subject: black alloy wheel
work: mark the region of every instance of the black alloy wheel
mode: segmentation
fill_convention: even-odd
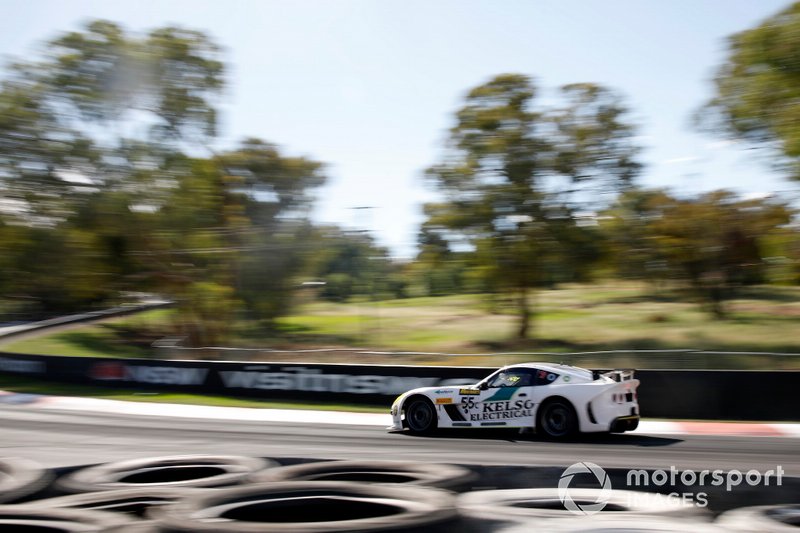
[[[424,434],[432,432],[437,426],[437,416],[433,406],[427,399],[419,398],[413,398],[405,409],[405,419],[409,429],[412,433],[419,434]]]
[[[574,435],[577,431],[578,421],[574,410],[570,404],[565,401],[559,400],[553,400],[544,403],[540,408],[537,418],[537,432],[547,438],[556,439],[562,439]]]

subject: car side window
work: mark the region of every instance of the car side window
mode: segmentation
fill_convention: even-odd
[[[543,370],[536,370],[535,385],[548,385],[555,381],[560,375],[556,373]]]
[[[535,382],[535,375],[531,369],[513,369],[499,372],[496,375],[489,379],[487,383],[489,388],[513,387],[532,386]]]

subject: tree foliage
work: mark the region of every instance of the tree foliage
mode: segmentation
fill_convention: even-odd
[[[481,261],[487,285],[516,293],[520,318],[518,336],[524,338],[529,334],[531,313],[527,298],[531,289],[551,283],[569,258],[582,259],[575,252],[592,239],[582,237],[586,230],[577,224],[576,211],[588,201],[587,190],[594,189],[617,190],[630,184],[641,167],[636,160],[637,149],[632,142],[633,129],[626,117],[627,111],[619,97],[609,90],[593,84],[578,84],[561,87],[562,105],[549,107],[535,105],[536,87],[527,76],[516,74],[500,75],[468,92],[464,105],[456,114],[456,125],[451,129],[447,152],[442,163],[428,169],[427,176],[444,196],[445,202],[428,206],[427,233],[435,232],[452,243],[470,246]]]
[[[605,212],[604,229],[615,246],[619,275],[652,280],[674,280],[684,283],[688,291],[718,318],[726,317],[725,301],[733,296],[738,286],[765,282],[765,250],[769,237],[792,221],[792,211],[789,206],[773,199],[742,199],[727,191],[716,191],[689,198],[677,198],[662,190],[632,190],[622,195],[611,209]]]
[[[731,36],[728,45],[728,57],[719,70],[715,79],[716,95],[701,111],[699,119],[707,126],[734,139],[742,140],[757,146],[772,148],[784,156],[784,163],[793,179],[800,179],[800,2],[796,2],[754,28]]]
[[[220,48],[203,32],[169,26],[138,36],[109,21],[92,21],[80,30],[66,33],[48,42],[41,58],[10,66],[0,91],[0,218],[4,223],[1,237],[7,270],[1,283],[4,294],[34,304],[34,311],[44,314],[76,310],[108,302],[126,291],[154,291],[174,299],[180,310],[180,329],[193,345],[219,342],[238,313],[266,322],[287,311],[292,278],[303,268],[304,256],[290,244],[306,233],[311,190],[325,182],[322,164],[306,158],[286,156],[274,145],[258,139],[247,139],[235,148],[216,153],[209,149],[217,133],[218,100],[225,83]]]
[[[310,278],[322,284],[317,291],[322,299],[335,302],[344,302],[354,298],[365,298],[371,300],[405,297],[406,282],[401,265],[392,260],[387,249],[376,244],[373,238],[364,230],[349,231],[334,227],[323,226],[315,229],[309,241],[315,252],[309,261],[308,274]]]
[[[220,58],[220,48],[201,32],[172,26],[155,29],[144,37],[130,35],[114,22],[98,20],[87,24],[83,31],[70,32],[48,43],[49,53],[45,61],[37,66],[38,80],[49,93],[62,115],[92,123],[118,123],[132,119],[133,112],[146,113],[152,135],[161,138],[191,138],[198,135],[212,137],[216,134],[217,116],[215,101],[224,85],[224,65]]]

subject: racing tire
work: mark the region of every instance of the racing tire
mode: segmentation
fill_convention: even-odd
[[[430,400],[420,396],[416,396],[409,399],[408,403],[404,407],[406,424],[409,430],[413,434],[429,434],[436,430],[438,425],[438,418],[434,407]]]
[[[52,533],[84,533],[122,531],[126,531],[126,526],[131,524],[130,520],[124,516],[112,513],[79,509],[43,509],[30,504],[16,505],[0,506],[0,530],[12,532],[31,531],[38,531]]]
[[[800,504],[786,504],[782,505],[754,506],[735,509],[722,513],[717,519],[715,523],[729,531],[755,531],[768,533],[777,532],[795,532],[800,531]]]
[[[247,481],[254,483],[298,481],[342,481],[364,483],[379,483],[442,488],[455,491],[468,489],[476,476],[470,469],[454,465],[401,461],[342,460],[344,461],[322,461],[268,469],[250,476]]]
[[[0,504],[20,502],[26,498],[36,494],[48,487],[53,477],[50,471],[35,462],[26,459],[9,457],[0,458]]]
[[[343,482],[277,482],[208,491],[202,495],[192,495],[174,504],[154,509],[153,514],[162,530],[175,533],[186,532],[203,533],[224,531],[230,533],[268,531],[277,533],[289,531],[311,533],[325,532],[404,531],[439,531],[441,526],[458,518],[453,494],[439,489],[376,484],[362,484]]]
[[[143,489],[129,489],[100,491],[56,497],[35,501],[36,506],[42,508],[68,508],[92,510],[117,513],[128,516],[132,519],[145,520],[149,519],[150,509],[173,503],[191,494],[202,492],[209,489],[187,488],[178,489],[172,488],[148,488]]]
[[[598,533],[623,532],[684,533],[688,531],[695,533],[723,533],[729,531],[711,523],[670,517],[637,516],[628,518],[602,515],[594,515],[581,518],[576,517],[572,518],[537,520],[535,527],[539,530],[550,530],[562,533]],[[520,522],[494,529],[494,533],[529,533],[534,530],[531,522]]]
[[[571,403],[562,398],[553,398],[544,401],[537,411],[536,420],[536,433],[545,438],[551,440],[557,440],[569,438],[577,434],[579,429],[577,413]]]
[[[675,518],[697,517],[699,519],[705,516],[706,511],[676,497],[649,493],[611,489],[610,484],[607,489],[592,489],[568,488],[568,501],[559,489],[512,489],[477,491],[459,495],[458,504],[460,514],[474,519],[493,520],[523,521],[549,519],[568,519],[587,511],[597,511],[591,518],[603,517],[605,515],[627,519],[631,517],[668,516]],[[605,502],[600,508],[592,507],[601,502]]]
[[[205,488],[235,485],[253,473],[264,469],[277,463],[263,459],[240,456],[208,455],[175,455],[114,462],[83,468],[56,481],[57,488],[68,493],[96,492],[101,490],[159,488]]]

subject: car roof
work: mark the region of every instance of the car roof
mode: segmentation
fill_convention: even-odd
[[[556,371],[560,369],[586,370],[581,368],[563,364],[547,362],[527,362],[525,363],[519,363],[505,366],[504,368],[515,368],[519,367],[532,368]]]
[[[528,362],[526,363],[520,363],[511,365],[507,365],[504,369],[523,368],[533,368],[559,374],[570,374],[574,376],[580,376],[587,377],[591,376],[591,371],[583,368],[564,364],[545,362]]]

